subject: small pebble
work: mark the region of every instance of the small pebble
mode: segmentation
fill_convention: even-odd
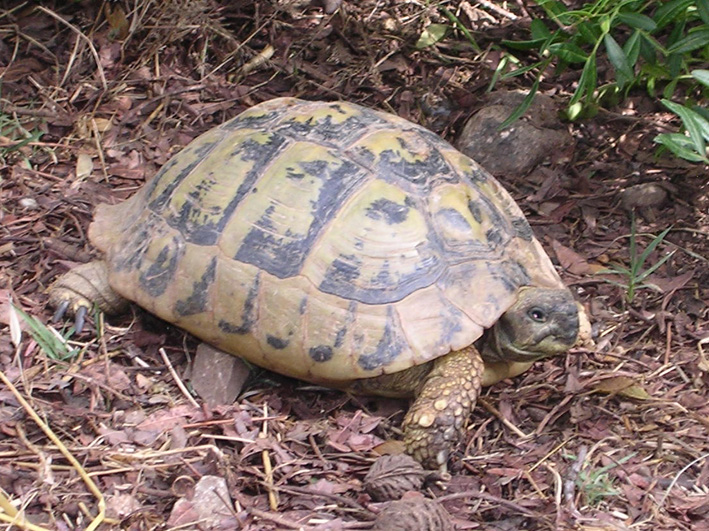
[[[30,210],[34,210],[39,208],[39,205],[37,201],[33,198],[28,197],[24,197],[19,200],[19,205],[24,208]]]

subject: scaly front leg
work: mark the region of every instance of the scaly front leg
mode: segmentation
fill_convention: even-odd
[[[453,352],[436,360],[433,367],[423,381],[416,398],[403,421],[404,439],[406,451],[427,468],[440,470],[445,473],[449,455],[459,444],[471,413],[481,389],[481,380],[484,369],[484,364],[477,350],[473,346]]]

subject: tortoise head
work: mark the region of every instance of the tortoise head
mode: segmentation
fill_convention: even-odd
[[[579,309],[571,294],[567,289],[532,287],[522,287],[519,292],[517,300],[500,318],[492,330],[492,340],[489,344],[484,356],[487,361],[531,361],[541,358],[564,353],[575,344],[579,331]]]

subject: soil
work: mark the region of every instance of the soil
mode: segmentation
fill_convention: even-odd
[[[190,388],[187,371],[198,341],[135,307],[124,317],[89,316],[85,332],[68,337],[68,325],[52,324],[45,291],[55,277],[95,254],[85,235],[94,208],[101,202],[115,203],[130,196],[188,141],[254,104],[280,96],[350,101],[394,113],[428,127],[452,143],[468,117],[480,108],[502,54],[501,39],[525,39],[530,25],[526,3],[408,2],[373,0],[350,2],[172,0],[77,2],[5,2],[0,10],[0,364],[5,381],[0,389],[0,517],[8,529],[210,529],[368,529],[385,506],[365,493],[363,479],[378,455],[395,450],[406,401],[353,397],[255,369],[236,402],[207,407]],[[450,462],[451,479],[430,477],[419,490],[446,510],[457,529],[709,530],[709,361],[709,171],[659,151],[652,138],[679,125],[657,100],[638,88],[616,106],[580,123],[558,123],[572,134],[573,145],[552,154],[528,174],[498,176],[524,210],[537,235],[591,319],[594,344],[536,364],[529,372],[485,390],[462,446]],[[429,24],[452,24],[439,7],[447,5],[472,32],[481,52],[454,28],[434,46],[415,45]],[[196,524],[193,513],[209,480],[229,494],[227,513]],[[539,88],[562,108],[574,89],[579,71],[546,75]],[[495,89],[526,89],[534,82],[531,74],[499,82]],[[600,81],[611,76],[610,66],[599,61]],[[635,263],[635,274],[617,273]]]

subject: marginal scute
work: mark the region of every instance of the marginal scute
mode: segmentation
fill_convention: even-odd
[[[208,310],[209,295],[211,286],[215,280],[217,258],[212,256],[207,267],[197,281],[193,282],[192,291],[186,298],[178,300],[175,306],[175,313],[180,316],[192,315],[204,312]]]
[[[398,318],[392,307],[388,308],[386,321],[383,330],[383,334],[373,350],[365,348],[360,350],[358,364],[366,371],[384,370],[392,361],[401,356],[403,352],[409,351],[409,347],[401,330]]]

